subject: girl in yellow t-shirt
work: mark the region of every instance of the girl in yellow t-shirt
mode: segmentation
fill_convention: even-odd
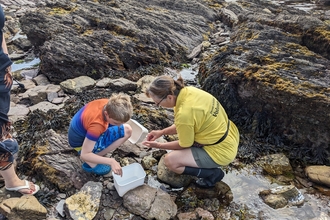
[[[148,134],[147,140],[142,143],[151,148],[155,148],[172,150],[164,159],[165,165],[172,171],[179,174],[193,175],[200,178],[195,182],[198,186],[206,188],[212,187],[224,177],[224,172],[218,167],[221,165],[227,165],[234,160],[236,156],[239,142],[239,133],[237,128],[234,123],[230,121],[224,109],[216,98],[210,94],[200,89],[193,87],[185,87],[182,78],[175,80],[168,76],[159,76],[150,85],[146,92],[147,96],[153,99],[157,106],[161,106],[174,109],[174,125],[161,130],[153,130]],[[161,143],[154,141],[162,135],[171,135],[178,134],[178,141],[173,141],[165,143]]]

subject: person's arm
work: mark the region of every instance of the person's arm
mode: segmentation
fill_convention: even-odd
[[[172,142],[161,143],[157,143],[159,144],[157,148],[161,149],[172,150],[180,150],[185,149],[179,145],[179,141],[170,141]]]
[[[2,49],[5,54],[8,54],[7,44],[6,43],[4,35],[3,34],[2,45]]]
[[[92,151],[94,147],[96,142],[91,140],[87,138],[85,138],[85,139],[82,146],[81,154],[80,156],[83,161],[96,164],[106,164],[111,166],[111,168],[114,172],[115,173],[119,175],[122,175],[122,169],[119,163],[113,158],[104,157],[93,153]]]
[[[165,135],[170,135],[177,134],[176,127],[174,123],[173,125],[162,130],[161,130],[164,136]]]
[[[163,135],[169,135],[176,134],[176,127],[173,123],[173,125],[164,129],[160,130],[154,130],[150,132],[147,136],[147,141],[154,141]]]
[[[6,87],[9,87],[13,82],[12,76],[11,73],[11,66],[8,66],[5,71],[6,71],[5,75],[4,80],[6,84]],[[2,43],[2,47],[3,53],[7,54],[8,56],[8,51],[7,46],[4,35],[3,36]]]
[[[169,150],[178,150],[185,149],[183,148],[179,145],[179,141],[173,141],[165,143],[162,143],[154,141],[146,141],[142,142],[142,144],[150,148],[155,148]]]

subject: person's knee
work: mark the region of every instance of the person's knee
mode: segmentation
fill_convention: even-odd
[[[125,124],[123,125],[124,127],[124,136],[127,138],[131,137],[132,133],[132,129],[130,125],[129,124]]]
[[[172,171],[175,170],[176,166],[174,165],[176,164],[175,161],[174,162],[170,154],[166,154],[164,157],[164,164],[168,169]]]

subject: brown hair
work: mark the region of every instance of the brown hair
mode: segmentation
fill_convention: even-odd
[[[149,86],[145,93],[146,93],[147,97],[150,97],[150,93],[151,93],[159,98],[161,98],[167,95],[173,95],[178,96],[178,95],[180,91],[184,86],[184,84],[183,80],[181,76],[179,76],[177,80],[175,80],[169,76],[165,75],[164,76],[160,76],[154,79],[152,83]]]
[[[131,102],[130,96],[126,94],[122,93],[113,93],[109,99],[108,103],[106,104],[105,109],[107,112],[110,118],[122,122],[127,122],[131,117],[133,113],[133,108]]]

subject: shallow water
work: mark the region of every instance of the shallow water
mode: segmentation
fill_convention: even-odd
[[[270,181],[261,175],[254,174],[248,173],[252,171],[243,170],[239,171],[234,170],[224,176],[223,182],[229,185],[233,193],[233,202],[246,205],[257,217],[258,213],[262,213],[263,219],[278,220],[284,220],[286,219],[291,220],[330,219],[328,212],[330,211],[329,204],[329,198],[326,197],[328,201],[323,200],[323,204],[320,203],[320,198],[316,195],[308,194],[305,189],[298,189],[303,194],[305,202],[301,207],[293,206],[289,206],[282,208],[278,209],[274,209],[265,204],[259,196],[259,192],[264,190],[276,188],[279,185],[275,184],[271,184]]]
[[[326,6],[319,4],[316,3],[319,1],[299,0],[281,0],[283,1],[277,0],[263,0],[265,1],[274,3],[280,5],[284,5],[296,8],[304,11],[317,10],[330,10],[330,6]],[[226,0],[226,2],[234,2],[237,0]]]
[[[31,68],[39,64],[40,63],[40,59],[39,58],[35,58],[29,61],[25,61],[20,63],[16,63],[14,62],[11,67],[12,68],[12,72],[18,71],[19,70]]]

